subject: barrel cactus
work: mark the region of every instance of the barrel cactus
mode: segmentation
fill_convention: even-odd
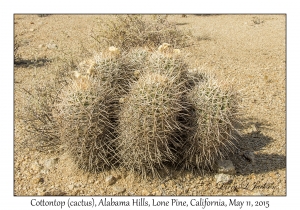
[[[179,147],[180,142],[178,134],[181,128],[178,118],[183,107],[181,103],[182,91],[182,83],[174,83],[174,78],[165,76],[157,73],[147,73],[142,75],[138,81],[133,84],[129,93],[122,102],[119,118],[119,122],[118,153],[124,167],[138,172],[145,176],[150,172],[155,176],[159,174],[159,169],[166,169],[166,163],[173,163],[177,161],[176,152],[171,149],[175,146]]]

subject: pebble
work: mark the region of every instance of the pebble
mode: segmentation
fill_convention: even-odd
[[[46,170],[44,169],[40,171],[40,174],[48,174],[49,170]]]
[[[38,177],[34,179],[34,183],[39,184],[40,183],[44,183],[44,178],[40,177]]]
[[[251,131],[254,132],[258,132],[257,128],[255,124],[252,124],[251,127]]]
[[[91,179],[87,182],[90,184],[94,184],[95,182],[95,180]]]
[[[61,196],[66,195],[66,193],[58,189],[54,189],[56,190],[45,192],[44,195],[47,196]]]
[[[53,49],[57,48],[57,45],[55,44],[48,44],[47,47],[49,49]]]
[[[44,161],[44,166],[46,169],[50,169],[54,167],[58,162],[59,158],[52,158]]]
[[[112,185],[117,181],[115,177],[111,175],[110,174],[107,178],[106,176],[105,182],[106,182],[108,186],[111,185]]]
[[[118,186],[115,186],[112,188],[114,192],[115,191],[117,193],[122,193],[126,191],[126,189],[122,187]]]
[[[143,189],[141,193],[142,193],[142,196],[147,196],[151,194],[147,191],[148,190]]]
[[[234,175],[236,173],[235,168],[233,164],[230,160],[219,160],[217,164],[219,174],[220,173]]]
[[[31,169],[35,172],[41,171],[39,170],[42,168],[41,165],[38,164],[38,162],[34,162],[31,166]]]
[[[177,188],[177,195],[181,195],[183,192],[184,191],[180,188]]]
[[[169,180],[166,184],[169,186],[174,186],[175,184],[173,180]]]
[[[43,188],[37,188],[37,195],[42,196],[40,195],[44,195],[46,190]]]
[[[159,190],[157,190],[152,194],[159,196],[163,195],[162,194]]]
[[[220,182],[224,184],[227,184],[232,182],[233,180],[232,176],[228,174],[224,174],[223,173],[215,175],[216,183],[220,183]]]
[[[32,28],[28,30],[30,31],[31,32],[35,31],[36,30]]]
[[[75,189],[74,188],[74,186],[75,185],[72,184],[68,185],[68,189],[71,190]]]
[[[28,40],[22,40],[21,43],[23,45],[27,45],[31,42]]]
[[[42,48],[46,46],[44,44],[40,44],[40,45],[37,47],[41,49]]]
[[[254,138],[258,138],[260,133],[260,132],[257,128],[255,124],[252,124],[249,130],[249,133],[251,133],[251,136]]]
[[[244,151],[242,155],[249,161],[252,163],[255,163],[255,156],[253,152],[249,151]]]

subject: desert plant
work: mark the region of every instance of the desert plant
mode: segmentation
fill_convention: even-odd
[[[262,20],[258,17],[254,16],[256,17],[253,17],[252,21],[253,23],[258,25],[259,24],[265,23],[264,22],[264,20]]]
[[[231,151],[235,148],[233,133],[236,131],[234,124],[237,120],[238,106],[238,101],[235,92],[231,89],[223,90],[217,81],[209,75],[198,74],[202,77],[193,84],[196,84],[187,96],[187,100],[190,104],[190,110],[189,114],[190,118],[188,127],[190,127],[185,145],[182,151],[183,155],[183,161],[186,168],[196,168],[200,170],[213,168],[215,161],[223,158]]]
[[[56,120],[54,116],[54,104],[58,102],[60,90],[63,85],[67,84],[66,75],[64,71],[56,70],[51,72],[52,78],[48,77],[48,82],[41,82],[36,79],[37,76],[35,75],[31,82],[31,85],[27,88],[21,88],[20,91],[22,98],[22,110],[20,116],[18,116],[22,121],[27,132],[33,135],[31,135],[30,139],[26,140],[26,144],[31,147],[35,148],[41,151],[52,149],[56,150],[60,146],[61,142],[60,143],[58,128]]]
[[[20,47],[20,39],[19,35],[14,35],[14,60],[15,62],[19,60],[20,60],[20,55],[18,51]]]
[[[127,70],[125,71],[129,71],[133,72],[137,71],[141,72],[141,70],[147,68],[149,61],[149,56],[152,54],[147,49],[141,48],[132,48],[124,57],[124,61],[125,61],[127,65],[126,66]]]
[[[177,160],[176,151],[172,151],[172,148],[180,147],[179,133],[181,129],[180,123],[178,119],[180,112],[183,108],[181,102],[183,84],[174,83],[174,78],[161,75],[157,73],[144,73],[135,84],[134,82],[129,93],[122,102],[119,118],[118,156],[120,157],[122,166],[130,170],[136,171],[140,173],[145,177],[150,171],[153,176],[159,176],[159,169],[167,170],[165,162],[173,163]]]
[[[165,74],[165,75],[173,77],[176,81],[180,82],[182,81],[186,81],[187,72],[188,66],[184,59],[184,57],[173,53],[165,53],[155,52],[150,55],[149,62],[149,68],[147,68],[147,71],[160,73],[161,74]]]
[[[168,22],[166,16],[156,15],[154,21],[147,20],[143,15],[115,15],[112,20],[103,21],[103,24],[100,29],[94,32],[91,36],[101,44],[101,45],[108,46],[114,45],[119,47],[123,50],[128,50],[131,48],[148,46],[147,47],[151,48],[155,48],[164,42],[171,43],[175,47],[183,47],[188,45],[191,35],[191,33],[184,32],[177,29],[176,25]]]
[[[53,118],[52,107],[56,100],[57,96],[53,88],[49,84],[41,87],[37,87],[30,90],[23,89],[23,97],[25,101],[23,108],[21,119],[26,126],[26,130],[31,133],[34,141],[29,142],[34,144],[30,146],[36,147],[39,150],[45,150],[51,147],[56,147],[60,145],[57,127],[55,119]]]
[[[104,168],[113,166],[114,157],[114,130],[112,121],[113,113],[112,105],[114,101],[114,91],[101,83],[97,78],[90,78],[81,76],[73,80],[75,81],[63,89],[60,96],[61,101],[56,106],[56,114],[55,116],[58,122],[60,130],[60,137],[66,148],[66,151],[70,153],[71,156],[80,168],[89,171],[99,171],[104,169]]]
[[[92,58],[84,61],[79,64],[78,68],[78,72],[83,75],[90,77],[97,78],[101,84],[108,88],[112,88],[120,97],[128,92],[130,82],[133,77],[135,69],[138,69],[142,62],[140,60],[137,55],[135,56],[125,52],[121,53],[118,48],[110,47],[110,50],[105,50],[101,53],[97,54]]]

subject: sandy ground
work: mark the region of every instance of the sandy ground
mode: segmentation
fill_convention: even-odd
[[[169,16],[169,20],[177,23],[178,29],[190,29],[196,37],[194,45],[183,49],[183,53],[189,53],[189,60],[192,67],[200,67],[205,71],[213,72],[219,79],[226,78],[231,80],[236,90],[240,90],[243,95],[242,104],[244,108],[242,136],[240,140],[240,151],[252,151],[256,161],[252,163],[248,161],[239,153],[232,155],[231,159],[236,169],[236,173],[231,183],[224,185],[217,184],[214,172],[203,175],[193,174],[187,171],[180,174],[175,171],[162,179],[142,180],[139,176],[123,171],[107,171],[97,174],[93,174],[77,170],[67,155],[57,153],[53,151],[39,152],[24,145],[25,140],[31,137],[25,131],[17,116],[21,110],[20,89],[30,85],[33,78],[38,78],[42,81],[47,79],[45,75],[55,68],[61,68],[64,64],[64,60],[72,60],[77,64],[83,59],[96,51],[95,42],[88,34],[101,22],[100,16],[92,15],[53,15],[42,17],[35,15],[16,15],[14,20],[15,32],[21,44],[18,52],[24,62],[14,66],[15,105],[14,190],[14,195],[188,195],[286,195],[286,22],[286,17],[282,15],[205,15]],[[117,180],[115,184],[107,186],[105,179],[108,175],[114,175]],[[57,45],[51,49],[47,48],[47,44]]]

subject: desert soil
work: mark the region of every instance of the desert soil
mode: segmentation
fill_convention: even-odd
[[[199,67],[206,71],[212,72],[221,80],[225,78],[230,80],[236,90],[240,90],[243,95],[242,106],[244,107],[243,120],[245,127],[241,129],[242,136],[240,140],[239,150],[229,158],[235,166],[236,172],[231,183],[225,184],[217,183],[215,176],[218,172],[207,173],[203,175],[184,171],[180,173],[175,171],[161,179],[142,180],[138,175],[123,171],[112,170],[94,174],[78,170],[67,155],[52,151],[40,152],[24,144],[31,136],[24,131],[24,125],[20,122],[18,115],[22,110],[22,103],[20,90],[33,84],[32,80],[37,78],[40,82],[47,80],[47,76],[54,68],[62,68],[72,58],[76,65],[85,58],[98,50],[94,41],[89,35],[101,22],[101,18],[110,18],[109,16],[93,15],[52,15],[41,17],[37,15],[14,15],[15,34],[21,42],[18,52],[23,62],[14,65],[15,122],[14,149],[14,195],[170,195],[286,195],[286,15],[188,15],[184,18],[180,15],[169,15],[169,21],[176,23],[179,29],[186,30],[191,30],[195,37],[194,45],[181,49],[183,53],[189,54],[190,68]],[[242,155],[245,151],[254,153],[254,161],[250,162]],[[105,180],[110,174],[116,178],[116,183],[108,186]]]

